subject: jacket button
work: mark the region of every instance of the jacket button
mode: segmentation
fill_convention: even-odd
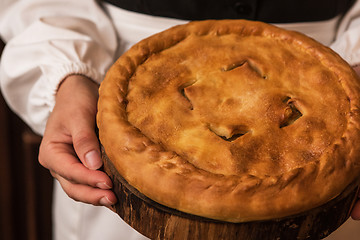
[[[248,4],[241,1],[237,1],[239,2],[236,2],[234,7],[235,7],[236,12],[240,15],[249,15],[252,11],[252,6]]]

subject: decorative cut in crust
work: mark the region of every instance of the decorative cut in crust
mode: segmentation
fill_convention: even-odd
[[[360,174],[360,151],[359,78],[349,65],[330,49],[299,33],[284,30],[264,23],[241,20],[211,20],[190,23],[172,28],[141,41],[120,57],[108,72],[100,88],[97,120],[100,140],[107,155],[119,173],[127,182],[149,198],[168,207],[203,217],[230,222],[239,222],[280,218],[303,212],[321,205],[336,197],[351,183],[358,181]]]

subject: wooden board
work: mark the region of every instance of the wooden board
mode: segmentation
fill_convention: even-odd
[[[119,174],[102,149],[102,158],[104,162],[104,170],[110,177],[113,181],[114,186],[113,189],[118,199],[117,204],[113,206],[113,210],[127,223],[139,232],[151,239],[172,239],[170,240],[199,239],[215,240],[222,239],[245,239],[258,240],[274,239],[278,240],[283,239],[320,239],[326,237],[344,223],[349,218],[351,210],[357,197],[358,191],[358,186],[354,184],[350,186],[339,196],[335,199],[324,205],[302,214],[285,218],[266,221],[261,221],[241,223],[231,223],[218,221],[204,218],[184,213],[164,206],[153,201],[142,194],[126,182]]]

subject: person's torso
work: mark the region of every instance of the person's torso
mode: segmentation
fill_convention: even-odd
[[[240,19],[257,20],[270,23],[282,23],[303,22],[328,20],[345,12],[350,8],[355,1],[353,0],[262,0],[183,0],[179,1],[165,0],[105,0],[105,1],[123,9],[135,12],[156,16],[173,18],[185,20],[225,19]]]

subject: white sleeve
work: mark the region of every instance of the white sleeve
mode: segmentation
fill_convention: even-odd
[[[352,66],[360,64],[360,0],[357,0],[353,6],[343,18],[339,25],[336,38],[334,42],[330,47],[338,53]]]
[[[15,112],[37,133],[43,134],[47,119],[55,103],[55,96],[59,83],[70,74],[82,74],[100,83],[109,66],[113,63],[117,46],[117,37],[109,18],[95,0],[26,0],[16,1],[4,1],[4,6],[0,6],[0,37],[6,41],[6,46],[1,57],[0,70],[0,82],[3,95],[10,107]]]

